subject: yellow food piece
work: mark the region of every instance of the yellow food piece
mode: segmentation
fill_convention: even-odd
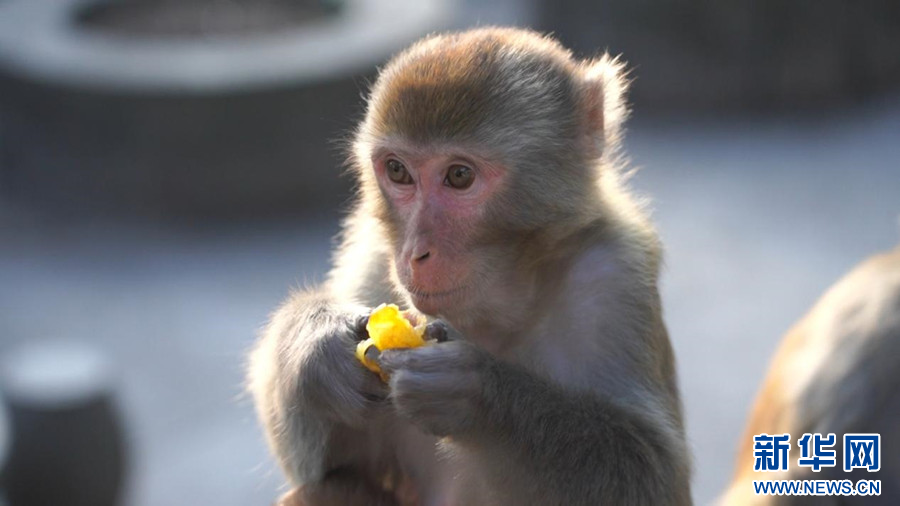
[[[359,343],[356,349],[356,356],[365,367],[381,375],[383,379],[387,379],[377,364],[367,359],[364,353],[373,345],[380,351],[398,348],[415,348],[425,344],[424,336],[425,324],[414,327],[400,312],[398,306],[391,304],[382,304],[373,310],[366,326],[369,338]]]

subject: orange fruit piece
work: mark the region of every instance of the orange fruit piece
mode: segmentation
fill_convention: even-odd
[[[425,344],[424,335],[425,325],[413,326],[402,314],[396,304],[382,304],[372,311],[366,326],[369,338],[359,343],[356,349],[356,355],[362,364],[370,370],[380,374],[383,379],[387,380],[376,362],[368,360],[365,353],[371,346],[375,346],[379,351],[390,349],[419,347]]]

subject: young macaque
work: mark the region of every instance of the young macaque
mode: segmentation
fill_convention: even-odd
[[[294,488],[292,502],[311,505],[682,505],[691,504],[689,459],[685,441],[673,354],[664,324],[657,286],[660,258],[659,240],[642,209],[623,186],[620,141],[625,114],[622,64],[606,56],[580,61],[553,39],[521,29],[486,28],[428,37],[393,58],[381,72],[370,93],[366,114],[352,142],[351,161],[360,192],[346,221],[332,271],[323,285],[294,293],[273,315],[251,358],[249,382],[268,441]],[[374,358],[389,380],[387,384],[354,357],[359,342],[365,339],[365,316],[381,303],[394,303],[446,326],[453,339],[411,349],[384,350]]]

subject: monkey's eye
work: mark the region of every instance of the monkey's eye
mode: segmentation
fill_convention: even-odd
[[[414,183],[411,176],[403,163],[395,159],[388,159],[386,163],[387,174],[390,180],[395,183],[398,184],[408,185]]]
[[[454,165],[449,168],[444,183],[452,187],[458,189],[465,189],[471,186],[475,177],[474,171],[469,167],[462,165]]]

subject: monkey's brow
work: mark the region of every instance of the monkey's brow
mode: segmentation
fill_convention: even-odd
[[[414,145],[410,143],[401,141],[397,142],[391,141],[375,144],[371,153],[373,158],[380,158],[392,153],[411,161],[419,161],[437,156],[449,159],[455,158],[464,160],[468,160],[474,156],[480,158],[478,151],[461,144],[449,142],[441,143],[431,143],[423,145]]]

